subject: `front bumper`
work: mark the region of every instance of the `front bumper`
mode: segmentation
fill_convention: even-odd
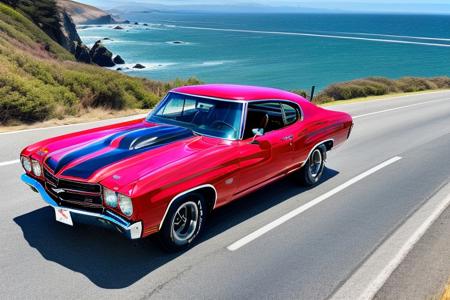
[[[95,213],[61,206],[56,203],[46,191],[42,184],[26,174],[21,175],[22,182],[24,182],[41,195],[44,201],[54,208],[61,208],[70,211],[72,218],[75,222],[95,225],[115,229],[130,239],[139,239],[142,234],[142,222],[131,223],[119,216],[107,210],[105,214]]]

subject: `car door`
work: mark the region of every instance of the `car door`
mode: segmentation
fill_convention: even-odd
[[[283,113],[280,101],[267,101],[263,102],[251,103],[248,106],[244,137],[239,146],[239,155],[240,159],[239,164],[239,183],[238,194],[245,193],[284,174],[286,170],[292,166],[293,162],[292,158],[294,133],[292,132],[292,128],[285,126]],[[261,136],[254,138],[251,133],[253,128],[263,128],[266,132]],[[267,114],[268,118],[267,123],[263,120]]]
[[[288,154],[290,158],[290,164],[292,168],[298,168],[303,162],[306,156],[307,156],[308,150],[305,146],[306,139],[307,137],[303,120],[302,110],[298,104],[289,101],[285,101],[281,103],[281,105],[283,111],[284,119],[284,123],[289,134],[292,138],[291,143],[293,151]]]

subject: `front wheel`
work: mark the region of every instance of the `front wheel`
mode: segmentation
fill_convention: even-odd
[[[326,149],[324,145],[321,145],[313,150],[305,164],[299,171],[298,175],[301,182],[304,186],[311,187],[316,185],[319,181],[322,175],[324,169],[326,156]]]
[[[202,195],[198,194],[191,194],[176,200],[169,209],[160,232],[160,238],[163,248],[171,252],[179,251],[187,249],[193,242],[200,232],[204,221],[204,201]]]

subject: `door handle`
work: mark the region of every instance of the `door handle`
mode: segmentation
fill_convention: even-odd
[[[292,141],[293,139],[293,135],[288,135],[290,136],[284,136],[282,139],[282,141]]]

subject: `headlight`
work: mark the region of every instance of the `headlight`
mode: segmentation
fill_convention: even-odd
[[[132,202],[130,198],[121,194],[119,194],[119,206],[122,212],[127,216],[131,216],[133,213],[133,209]]]
[[[32,161],[31,159],[32,169],[34,174],[39,177],[42,175],[42,170],[39,162],[33,159]]]
[[[27,172],[31,172],[32,169],[30,159],[26,157],[22,156],[21,158],[21,162],[23,167]]]
[[[118,203],[117,193],[114,191],[104,188],[103,191],[105,204],[109,206],[115,208],[117,207]]]

